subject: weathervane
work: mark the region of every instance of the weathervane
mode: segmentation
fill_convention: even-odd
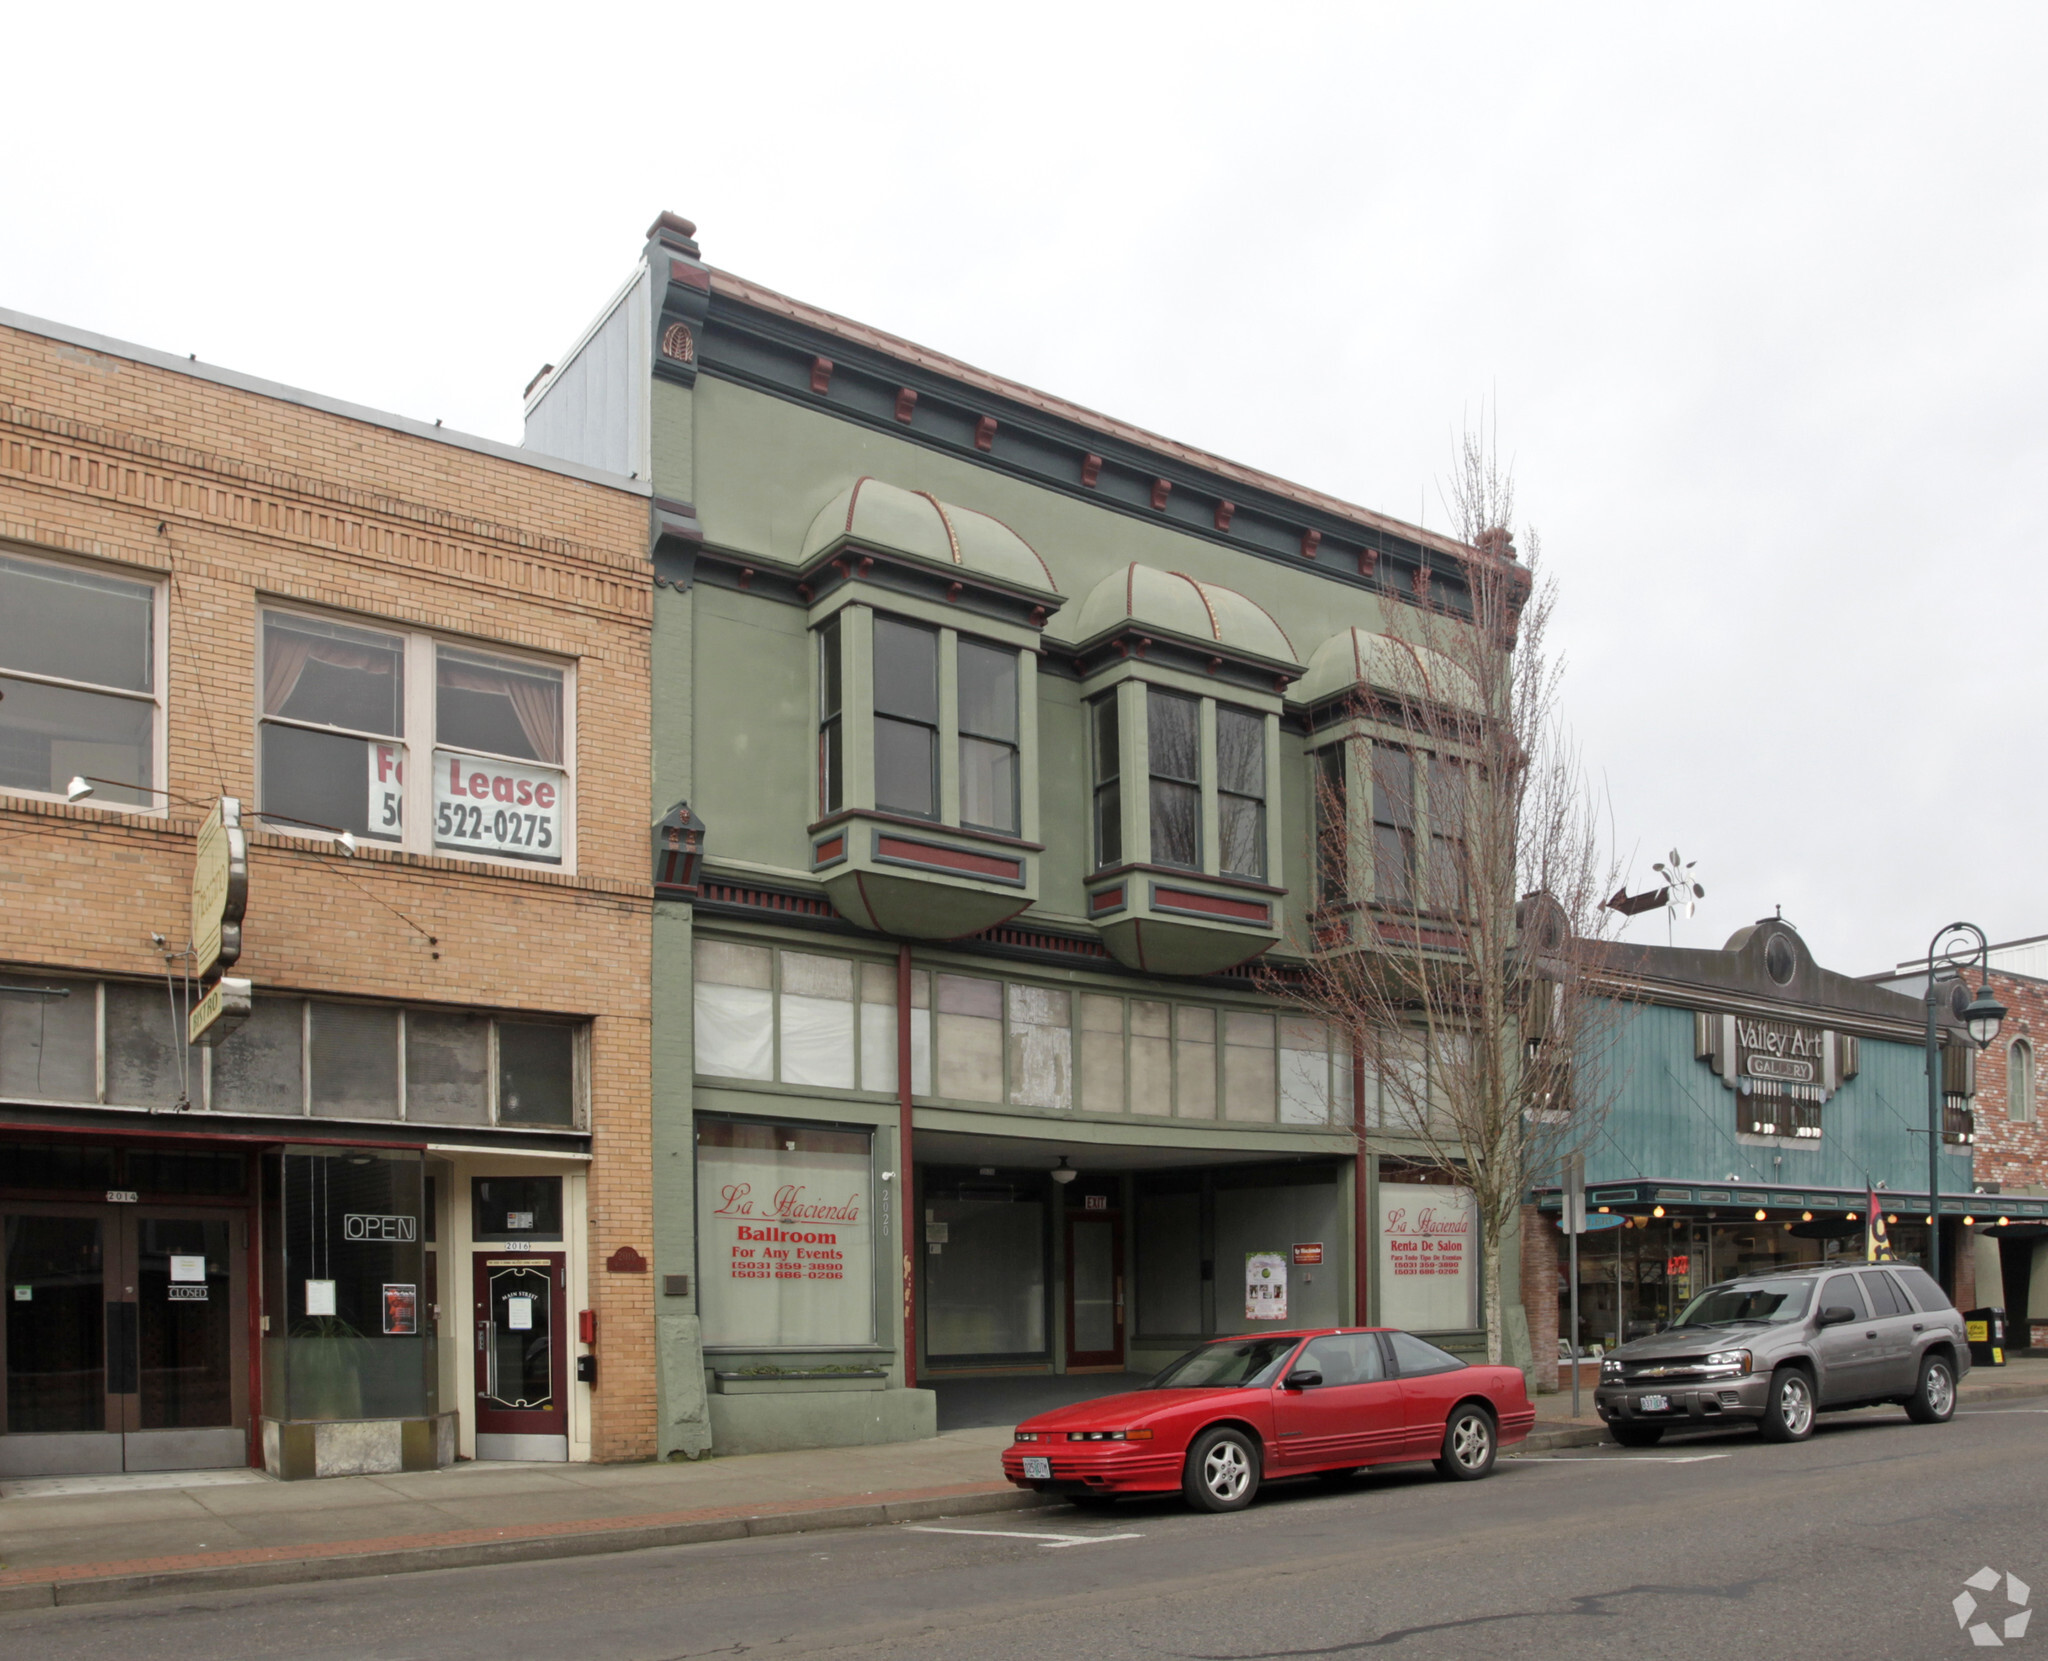
[[[1688,919],[1695,915],[1697,902],[1704,897],[1704,889],[1691,875],[1698,861],[1685,861],[1674,846],[1666,861],[1653,862],[1653,869],[1664,878],[1664,886],[1629,896],[1625,884],[1602,905],[1625,917],[1634,916],[1663,906],[1667,912],[1667,941],[1673,924],[1681,913]]]

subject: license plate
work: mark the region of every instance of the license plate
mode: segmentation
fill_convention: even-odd
[[[1028,1480],[1051,1480],[1050,1458],[1025,1456],[1022,1461],[1024,1477]]]
[[[1659,1412],[1668,1411],[1671,1405],[1669,1396],[1664,1394],[1647,1394],[1640,1397],[1637,1404],[1640,1410],[1648,1412]]]

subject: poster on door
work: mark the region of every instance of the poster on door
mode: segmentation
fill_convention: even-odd
[[[1477,1324],[1476,1210],[1469,1190],[1444,1185],[1380,1183],[1379,1220],[1380,1321],[1385,1325],[1423,1332],[1470,1330]]]
[[[1286,1254],[1281,1252],[1253,1252],[1246,1255],[1245,1292],[1245,1317],[1251,1320],[1281,1321],[1288,1317],[1288,1267]]]

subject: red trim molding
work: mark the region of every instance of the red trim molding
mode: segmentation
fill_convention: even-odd
[[[987,855],[968,850],[878,833],[875,846],[875,858],[959,874],[1021,884],[1024,878],[1024,862],[1020,859]]]
[[[1260,926],[1269,926],[1271,921],[1271,905],[1154,884],[1152,890],[1152,909],[1182,912]]]
[[[1122,909],[1125,904],[1125,890],[1122,884],[1093,893],[1090,897],[1089,906],[1091,915]]]

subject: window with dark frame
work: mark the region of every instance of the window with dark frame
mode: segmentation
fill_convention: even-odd
[[[1266,740],[1264,716],[1221,704],[1216,709],[1217,777],[1219,824],[1219,865],[1224,874],[1263,880],[1266,874]]]
[[[1016,835],[1019,827],[1018,796],[1019,750],[1018,659],[1016,650],[961,638],[956,649],[960,815],[962,824]]]
[[[874,761],[876,806],[882,810],[931,820],[938,817],[938,634],[936,629],[879,616],[874,621]]]
[[[157,704],[155,586],[59,564],[0,555],[0,788],[63,796],[73,775],[96,779],[95,798],[105,803],[152,807],[161,800],[153,793]]]
[[[404,637],[299,615],[265,612],[263,628],[260,812],[289,834],[295,825],[329,827],[388,842],[404,841],[402,775],[406,705]]]
[[[1114,692],[1094,700],[1089,709],[1093,757],[1093,816],[1096,869],[1109,867],[1122,862],[1120,775],[1120,734],[1117,696]]]
[[[1313,753],[1311,775],[1314,792],[1313,821],[1315,826],[1317,896],[1321,905],[1343,904],[1350,896],[1348,806],[1344,743],[1326,746]]]
[[[1415,782],[1413,754],[1404,748],[1376,743],[1372,747],[1374,838],[1374,898],[1381,907],[1413,910],[1415,903]]]
[[[1456,758],[1433,754],[1429,758],[1429,810],[1430,828],[1428,885],[1425,902],[1427,908],[1444,914],[1463,915],[1469,908],[1466,832],[1471,782],[1470,764]]]
[[[1146,687],[1152,863],[1195,870],[1201,869],[1200,706],[1196,698]]]
[[[841,620],[837,614],[818,631],[820,692],[818,755],[818,788],[821,811],[829,815],[844,806],[843,670]]]

